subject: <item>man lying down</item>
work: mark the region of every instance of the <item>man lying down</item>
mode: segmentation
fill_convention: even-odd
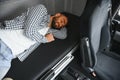
[[[29,8],[28,9],[25,13],[22,13],[22,15],[17,17],[12,20],[7,20],[3,22],[5,23],[0,23],[0,80],[4,77],[10,68],[11,64],[11,60],[17,57],[19,58],[19,60],[23,61],[31,52],[33,50],[41,43],[46,43],[51,42],[55,40],[55,38],[64,39],[67,37],[67,31],[65,27],[65,26],[68,22],[68,18],[63,14],[61,13],[57,13],[54,15],[49,15],[47,14],[47,10],[44,6],[44,5],[39,4],[41,5],[39,5]]]

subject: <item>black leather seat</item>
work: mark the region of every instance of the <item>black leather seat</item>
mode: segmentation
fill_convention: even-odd
[[[120,75],[119,66],[120,68],[120,63],[119,59],[118,59],[113,56],[113,51],[112,53],[109,49],[111,44],[110,41],[111,41],[110,28],[110,21],[111,15],[110,17],[111,5],[111,0],[90,0],[89,2],[88,0],[87,6],[82,16],[82,22],[81,26],[82,26],[86,27],[86,31],[83,35],[84,37],[81,41],[81,47],[83,62],[83,68],[89,73],[97,72],[96,73],[98,77],[99,75],[100,80],[120,80],[119,73]],[[91,75],[95,76],[94,74]]]

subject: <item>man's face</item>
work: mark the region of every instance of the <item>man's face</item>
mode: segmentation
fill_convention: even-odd
[[[61,28],[65,26],[68,22],[68,21],[67,17],[60,13],[58,13],[54,15],[52,22],[52,27],[57,28]]]

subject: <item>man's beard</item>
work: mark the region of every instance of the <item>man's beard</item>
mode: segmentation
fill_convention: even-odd
[[[60,30],[62,28],[57,28],[57,26],[55,24],[55,18],[53,18],[51,26],[53,29],[57,29]]]

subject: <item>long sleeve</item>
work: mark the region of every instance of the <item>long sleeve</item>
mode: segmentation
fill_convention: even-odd
[[[8,20],[4,21],[4,27],[1,29],[9,30],[7,29],[12,30],[14,30],[23,29],[24,25],[24,23],[26,16],[27,12],[25,12],[23,13],[17,17],[16,17],[13,19],[12,20]]]
[[[27,37],[40,43],[46,43],[47,42],[47,38],[46,40],[45,36],[42,35],[37,31],[42,28],[47,27],[48,21],[47,23],[48,19],[47,21],[48,18],[45,18],[49,15],[47,15],[47,11],[45,7],[42,5],[37,5],[37,6],[30,8],[28,15],[25,22],[25,34]]]
[[[61,39],[65,39],[67,36],[67,30],[64,26],[64,28],[59,29],[61,30],[52,29],[50,30],[54,36],[56,38]]]
[[[67,36],[67,29],[65,28],[63,28],[59,30],[54,29],[50,29],[48,32],[48,33],[52,33],[53,34],[55,38],[61,39],[65,39]],[[23,53],[18,55],[17,57],[18,57],[20,61],[24,61],[29,55],[30,53],[31,55],[31,52],[37,48],[40,44],[41,43],[38,44],[37,42],[36,44],[32,46],[24,52]]]

